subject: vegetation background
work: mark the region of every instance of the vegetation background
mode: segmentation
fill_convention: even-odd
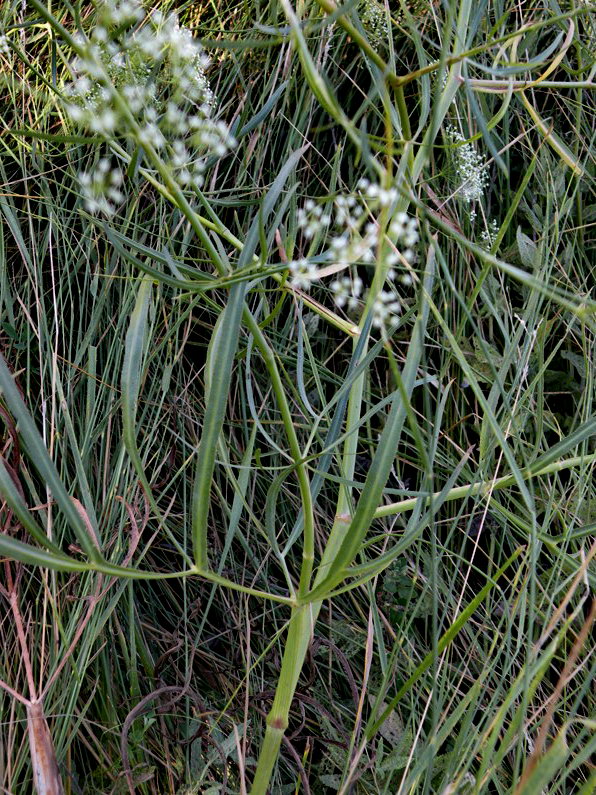
[[[99,12],[90,2],[4,0],[0,8],[0,243],[1,447],[0,782],[5,793],[52,792],[220,793],[245,791],[283,793],[591,793],[595,790],[594,651],[589,634],[594,617],[594,300],[596,15],[590,2],[351,1],[337,9],[333,1],[155,2],[150,8],[175,13],[210,55],[205,75],[236,146],[206,159],[203,186],[190,188],[137,137],[74,124],[63,102],[80,31],[92,32]],[[363,281],[351,307],[341,301],[324,226],[306,236],[301,208],[330,206],[338,197],[355,196],[379,233],[372,263],[351,259],[341,271]],[[113,215],[96,214],[81,174],[99,175],[106,155],[126,173]],[[397,277],[388,276],[387,230],[399,211],[419,220],[416,253],[396,260]],[[380,290],[390,290],[392,311],[378,320]],[[361,180],[395,192],[385,201]]]

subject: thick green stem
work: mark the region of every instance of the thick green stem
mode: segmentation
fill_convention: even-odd
[[[470,483],[452,488],[442,499],[446,502],[471,496],[489,494],[493,491],[506,488],[515,485],[516,481],[515,476],[510,474],[495,479]],[[530,479],[541,475],[554,473],[563,469],[573,468],[581,464],[587,464],[596,461],[596,454],[590,454],[586,456],[579,456],[560,460],[536,470],[531,468],[521,470],[521,474],[524,479]],[[375,513],[375,518],[379,518],[413,510],[419,502],[421,497],[417,496],[402,501],[385,505],[378,508]],[[442,492],[437,492],[433,495],[429,495],[425,498],[425,503],[429,504],[440,496]]]
[[[305,624],[301,608],[294,608],[291,618],[276,695],[268,719],[264,745],[259,758],[251,795],[265,795],[288,720],[291,703],[321,605],[319,601],[309,604],[309,624]],[[314,588],[325,579],[328,567],[333,563],[337,551],[350,528],[351,499],[345,489],[340,489],[335,520],[328,539],[314,583]],[[356,430],[360,415],[363,381],[363,377],[354,384],[350,397],[346,430],[348,435],[344,448],[343,473],[353,472],[358,433],[348,433],[352,428]],[[428,158],[431,131],[428,131],[416,157],[412,158],[412,150],[407,146],[402,156],[402,167],[410,178],[410,184],[415,185]],[[460,10],[454,56],[462,50],[463,32],[470,13],[470,0],[464,0]],[[439,116],[441,121],[457,89],[456,85],[448,84],[444,93]],[[402,133],[409,129],[409,121],[404,125],[403,114],[408,115],[403,98],[403,88],[399,86],[396,97],[402,125]],[[381,265],[377,270],[375,278],[379,280],[383,269]]]
[[[290,710],[300,674],[311,640],[322,602],[313,603],[293,608],[283,655],[280,675],[273,704],[267,718],[266,733],[250,795],[266,795],[267,790],[285,730],[288,724]],[[328,566],[332,561],[350,525],[351,491],[346,487],[339,492],[335,519],[314,582],[314,587],[324,579]],[[346,425],[347,430],[357,427],[360,418],[365,376],[364,372],[354,383],[350,393]],[[348,433],[343,450],[343,474],[348,482],[353,480],[358,439],[358,433]],[[305,505],[305,525],[300,595],[305,595],[302,589],[303,579],[307,565],[309,578],[312,571],[312,560],[306,559],[307,543],[312,531],[307,532],[307,516],[312,517],[312,499],[309,491],[308,513]],[[354,348],[358,345],[355,339]]]
[[[314,605],[304,605],[293,609],[286,640],[279,679],[273,704],[267,717],[265,736],[251,790],[251,795],[266,795],[271,777],[288,722],[290,709],[303,663],[310,644],[321,603]]]

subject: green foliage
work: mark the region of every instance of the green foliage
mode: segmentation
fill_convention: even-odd
[[[0,7],[0,425],[0,602],[0,779],[4,792],[29,792],[40,770],[27,742],[27,705],[41,700],[61,778],[68,792],[284,792],[560,793],[593,791],[594,665],[588,648],[594,571],[594,242],[594,13],[588,2],[545,3],[530,10],[513,3],[275,2],[159,2],[150,20],[138,3],[14,2]]]

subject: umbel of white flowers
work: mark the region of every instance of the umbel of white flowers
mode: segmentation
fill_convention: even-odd
[[[206,75],[209,60],[189,29],[180,26],[175,14],[164,15],[158,10],[147,16],[138,0],[107,0],[98,5],[96,25],[88,37],[79,34],[80,56],[70,64],[73,80],[64,87],[65,109],[73,121],[108,140],[120,137],[133,138],[138,145],[155,148],[170,166],[181,187],[201,187],[209,158],[223,156],[237,144],[226,123],[215,118],[216,102]],[[106,203],[96,202],[94,211],[108,214],[114,211],[115,200]],[[125,104],[128,112],[123,112],[118,96]]]
[[[309,198],[297,213],[297,225],[305,242],[310,244],[319,236],[327,249],[327,261],[338,271],[347,271],[346,275],[334,279],[329,285],[336,306],[354,312],[361,306],[365,298],[363,282],[357,272],[357,267],[375,264],[380,242],[380,227],[374,219],[374,211],[394,206],[400,195],[395,185],[386,189],[363,178],[358,184],[359,195],[339,195],[332,202],[318,203]],[[373,302],[373,325],[378,328],[388,325],[401,310],[401,302],[394,283],[397,274],[396,267],[401,263],[413,263],[416,258],[415,247],[419,239],[417,219],[404,212],[396,212],[389,225],[388,236],[394,250],[383,255],[387,269],[387,289],[381,290]],[[320,278],[317,265],[306,256],[289,262],[291,287],[306,291]],[[400,280],[408,284],[408,274]]]

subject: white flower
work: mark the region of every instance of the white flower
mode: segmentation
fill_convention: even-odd
[[[398,212],[395,216],[392,221],[389,229],[390,235],[394,238],[397,243],[402,242],[408,249],[416,244],[419,238],[418,229],[418,223],[416,218],[408,216],[406,212]]]
[[[122,203],[125,197],[119,186],[123,183],[123,175],[120,169],[112,169],[109,159],[104,157],[100,159],[92,172],[80,172],[78,176],[85,208],[91,213],[96,214],[113,215],[117,205]]]
[[[298,210],[297,215],[297,223],[303,234],[306,239],[311,239],[320,231],[329,226],[332,220],[330,214],[324,211],[324,206],[320,204],[316,204],[313,200],[309,199],[305,203],[303,208]]]
[[[70,64],[74,80],[64,87],[65,107],[73,121],[107,138],[118,136],[133,138],[136,143],[174,154],[173,166],[182,184],[202,185],[205,166],[210,156],[222,157],[237,144],[225,123],[214,118],[215,101],[205,71],[210,61],[189,29],[180,27],[175,14],[154,13],[146,16],[139,0],[104,0],[98,7],[98,23],[89,40],[79,33],[76,40],[84,53]],[[123,97],[131,114],[123,113],[117,100],[117,92]]]
[[[139,138],[141,144],[150,147],[158,149],[162,148],[166,142],[164,135],[156,124],[152,122],[149,122],[140,129]]]
[[[457,193],[468,203],[481,199],[488,184],[488,174],[482,158],[471,143],[467,143],[463,135],[452,126],[448,126],[446,130],[448,137],[457,145],[452,152],[455,160],[455,168],[459,182]]]
[[[346,304],[351,294],[351,281],[349,277],[343,277],[342,279],[333,281],[330,286],[331,290],[334,294],[334,301],[337,306],[342,307]]]
[[[358,298],[361,296],[363,288],[363,282],[358,276],[354,276],[352,280],[352,293],[353,297]]]
[[[497,237],[499,229],[498,223],[496,219],[492,219],[487,226],[481,233],[481,244],[483,248],[490,250],[494,243]]]
[[[360,180],[359,185],[360,189],[363,190],[368,199],[379,201],[378,204],[383,207],[388,206],[397,200],[398,196],[398,191],[396,187],[391,187],[386,189],[377,184],[371,183],[366,180]]]
[[[92,83],[86,75],[83,75],[75,81],[73,88],[73,94],[77,96],[83,97],[90,93],[92,89]]]
[[[391,282],[397,278],[395,267],[415,261],[416,255],[413,248],[419,240],[417,219],[404,212],[395,214],[388,233],[396,247],[388,252],[382,244],[381,228],[375,217],[375,210],[395,203],[400,196],[396,186],[385,189],[363,177],[357,184],[358,195],[337,195],[332,203],[324,204],[308,198],[297,212],[297,225],[305,240],[312,240],[318,234],[324,234],[328,248],[326,259],[330,264],[328,272],[346,271],[345,275],[336,277],[329,286],[336,306],[352,311],[358,308],[363,290],[363,281],[355,274],[355,265],[374,265],[378,256],[382,256],[387,278]],[[376,327],[383,327],[388,320],[400,312],[401,306],[396,292],[381,291],[374,304],[373,321]],[[291,284],[306,290],[318,276],[315,266],[306,259],[290,262]]]
[[[339,227],[345,226],[349,229],[356,229],[358,225],[360,216],[362,215],[363,209],[357,202],[355,197],[351,196],[340,196],[335,198],[334,207],[335,211],[334,220],[335,225]]]
[[[127,25],[132,25],[142,20],[144,15],[143,9],[141,4],[135,0],[105,0],[100,5],[98,9],[101,21],[107,26],[115,27],[116,28]]]
[[[318,275],[316,265],[310,262],[305,258],[300,259],[289,262],[289,268],[291,276],[290,282],[293,287],[306,291],[310,290],[311,282],[318,279]]]
[[[353,311],[359,304],[359,298],[362,292],[363,286],[362,280],[357,276],[351,278],[346,276],[331,283],[330,288],[334,295],[334,302],[338,307],[342,307],[347,304],[349,309]]]
[[[116,126],[117,118],[115,113],[109,108],[104,108],[102,112],[91,116],[89,120],[89,127],[91,131],[107,136],[113,132]]]
[[[401,305],[395,292],[380,291],[373,303],[372,309],[373,317],[372,324],[377,328],[382,328],[393,320],[395,316],[401,312]]]

